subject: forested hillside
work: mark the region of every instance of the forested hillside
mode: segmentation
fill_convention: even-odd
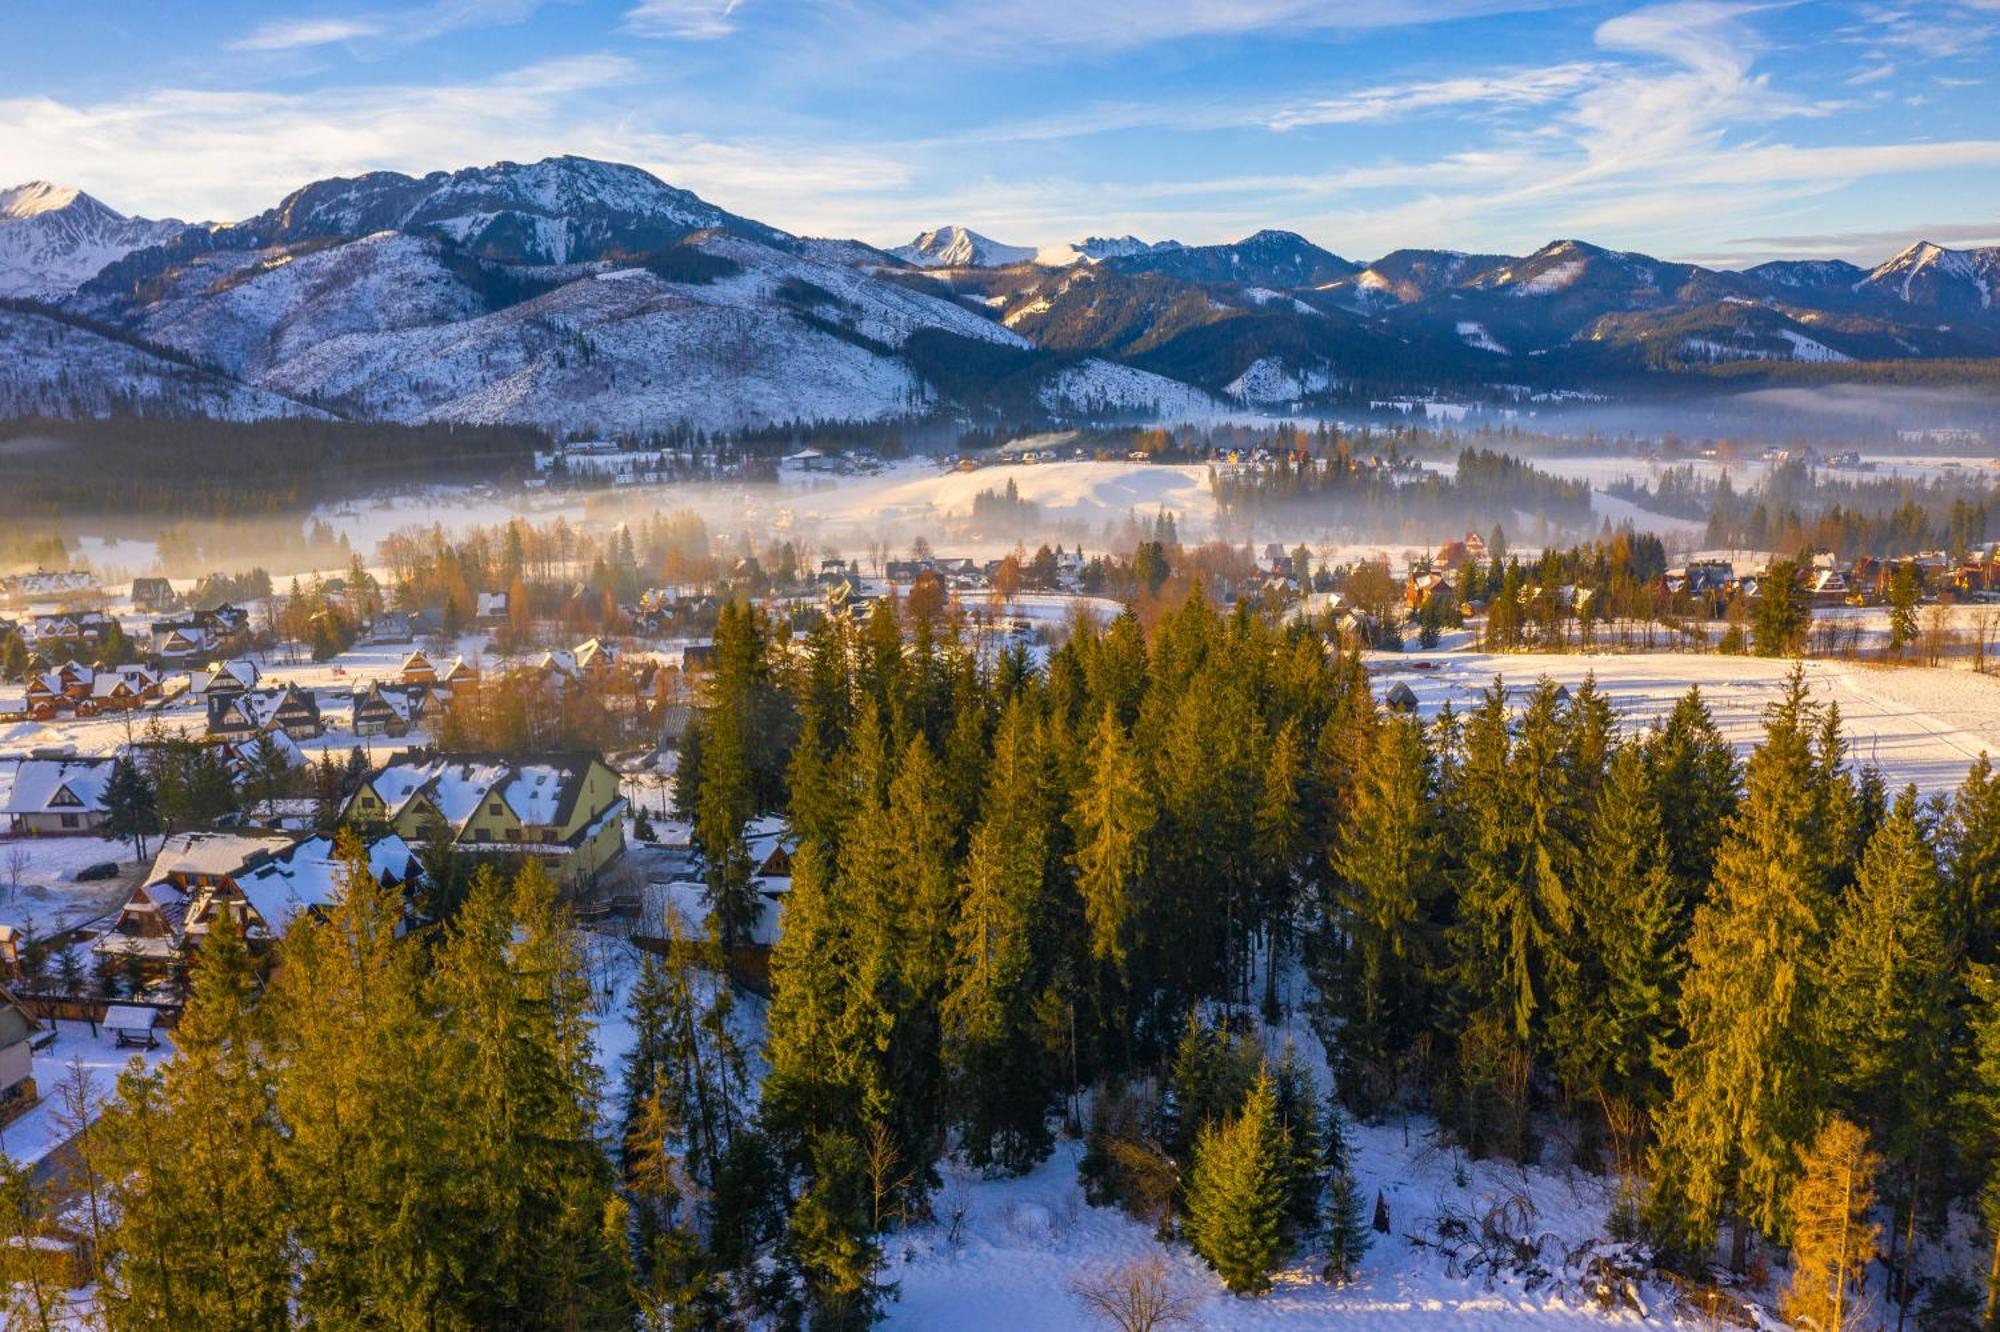
[[[1924,802],[1851,763],[1836,711],[1814,702],[1796,674],[1741,764],[1692,689],[1656,730],[1623,732],[1601,692],[1493,687],[1474,711],[1422,721],[1379,705],[1363,665],[1310,626],[1214,612],[1198,594],[1146,632],[1133,616],[1077,631],[1041,665],[1017,647],[984,664],[928,593],[788,643],[754,608],[724,610],[707,706],[682,755],[678,798],[706,859],[715,943],[746,943],[759,912],[745,827],[760,812],[785,812],[797,838],[762,1051],[742,1047],[726,995],[700,979],[698,949],[639,980],[621,1094],[600,1119],[576,945],[537,875],[427,898],[436,924],[399,936],[372,891],[291,930],[273,987],[255,996],[225,934],[202,954],[181,1052],[160,1078],[128,1078],[90,1156],[110,1203],[104,1309],[113,1326],[306,1326],[360,1316],[523,1327],[867,1326],[894,1296],[884,1240],[935,1215],[945,1157],[1003,1177],[1041,1164],[1060,1135],[1082,1134],[1084,1187],[1202,1255],[1229,1289],[1253,1296],[1302,1253],[1344,1282],[1369,1238],[1344,1147],[1352,1124],[1414,1118],[1467,1157],[1535,1162],[1559,1139],[1575,1164],[1615,1181],[1609,1231],[1628,1269],[1699,1294],[1719,1272],[1780,1264],[1775,1297],[1791,1318],[1830,1327],[1829,1302],[1858,1283],[1937,1327],[1977,1318],[1988,1268],[1944,1241],[1947,1217],[1975,1217],[2000,1184],[2000,781],[1982,758],[1954,799]],[[1280,976],[1299,976],[1334,1086],[1324,1099],[1306,1062],[1264,1055],[1250,1033],[1279,1017]]]

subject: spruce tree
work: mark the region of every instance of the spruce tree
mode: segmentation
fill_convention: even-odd
[[[128,757],[119,757],[115,762],[103,796],[106,834],[129,841],[136,858],[143,860],[146,855],[146,839],[160,829],[156,793],[151,782]]]
[[[1350,817],[1343,824],[1330,859],[1335,898],[1322,917],[1315,952],[1315,977],[1328,999],[1316,1018],[1322,1038],[1337,1058],[1336,1087],[1350,1106],[1373,1108],[1385,1099],[1389,1070],[1430,1017],[1430,978],[1435,962],[1438,835],[1428,757],[1420,724],[1413,719],[1390,718],[1373,730],[1373,743],[1354,787]]]
[[[1659,808],[1639,744],[1625,744],[1611,758],[1603,793],[1584,838],[1577,877],[1578,938],[1571,982],[1559,996],[1549,1035],[1556,1069],[1574,1094],[1646,1107],[1665,1090],[1660,1064],[1675,1029],[1682,925]]]
[[[860,1144],[842,1132],[817,1135],[811,1146],[810,1180],[791,1208],[784,1243],[785,1252],[799,1274],[804,1290],[808,1327],[815,1332],[861,1332],[873,1323],[877,1308],[886,1291],[874,1278],[881,1253],[872,1237],[865,1158]]]
[[[1203,1129],[1196,1141],[1188,1189],[1186,1229],[1194,1248],[1215,1269],[1229,1290],[1240,1295],[1261,1293],[1271,1287],[1270,1274],[1283,1255],[1287,1194],[1286,1161],[1289,1148],[1279,1120],[1275,1087],[1267,1074],[1258,1076],[1239,1114]]]
[[[100,1307],[110,1329],[170,1326],[250,1329],[287,1327],[292,1257],[292,1194],[279,1167],[284,1146],[273,1111],[272,1085],[276,1071],[267,1060],[264,1023],[255,999],[255,970],[232,915],[222,911],[203,945],[189,1001],[175,1033],[177,1055],[157,1070],[128,1069],[119,1079],[118,1094],[91,1135],[90,1169],[110,1183],[109,1214],[117,1219],[105,1236]]]
[[[1092,740],[1088,777],[1071,802],[1069,820],[1077,848],[1073,860],[1088,931],[1091,957],[1108,968],[1107,979],[1123,979],[1138,911],[1148,838],[1156,816],[1155,802],[1131,742],[1111,705],[1107,705]]]
[[[1687,1043],[1669,1059],[1673,1093],[1658,1123],[1649,1218],[1665,1239],[1694,1248],[1707,1245],[1725,1211],[1738,1222],[1731,1262],[1741,1264],[1745,1225],[1773,1236],[1782,1234],[1784,1201],[1797,1171],[1797,1154],[1820,1116],[1825,1094],[1818,1039],[1821,990],[1816,960],[1823,945],[1830,905],[1826,805],[1814,795],[1820,776],[1814,744],[1819,712],[1808,699],[1801,670],[1794,669],[1785,695],[1771,709],[1764,740],[1745,767],[1745,795],[1716,858],[1714,898],[1697,912],[1680,1006]]]
[[[1325,1154],[1317,1095],[1308,1069],[1288,1041],[1273,1077],[1278,1114],[1287,1144],[1285,1164],[1288,1233],[1294,1240],[1317,1233],[1321,1220],[1320,1198],[1326,1182]]]
[[[1326,1260],[1323,1276],[1332,1284],[1345,1284],[1353,1279],[1372,1238],[1362,1192],[1356,1180],[1351,1149],[1338,1105],[1330,1105],[1324,1126],[1325,1163],[1328,1174],[1327,1203],[1322,1226]]]

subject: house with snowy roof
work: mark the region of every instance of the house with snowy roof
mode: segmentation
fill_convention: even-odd
[[[429,696],[427,691],[419,687],[386,686],[378,681],[355,689],[351,697],[351,729],[358,736],[388,735],[394,737],[406,735],[412,726],[421,720]]]
[[[242,740],[271,731],[280,731],[295,741],[320,735],[324,728],[316,698],[310,690],[286,686],[222,695],[210,695],[207,700],[207,735],[224,740]]]
[[[342,822],[391,829],[414,844],[448,843],[459,851],[475,855],[534,856],[562,876],[578,879],[592,876],[623,853],[626,803],[620,795],[618,774],[598,755],[582,752],[542,754],[445,754],[410,749],[368,774],[343,808]]]
[[[115,762],[110,757],[50,757],[27,758],[17,765],[6,805],[2,808],[12,832],[33,835],[59,835],[99,830],[106,818],[104,796]]]
[[[236,658],[231,660],[210,662],[206,669],[191,672],[191,692],[204,699],[239,694],[255,688],[261,676],[256,663],[248,658]]]
[[[143,970],[157,975],[202,942],[225,912],[237,922],[247,943],[256,948],[281,937],[299,915],[323,910],[337,901],[347,869],[338,859],[334,840],[324,834],[303,838],[283,833],[192,832],[167,837],[144,880],[132,890],[113,924],[93,944],[93,952],[116,959],[136,958]],[[421,876],[421,865],[413,849],[399,837],[385,834],[365,844],[369,870],[376,882],[388,888],[409,887]]]

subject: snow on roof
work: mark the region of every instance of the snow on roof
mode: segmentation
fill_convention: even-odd
[[[563,794],[573,776],[570,770],[545,764],[532,764],[521,768],[515,778],[505,789],[504,797],[522,823],[528,825],[548,825],[557,822]]]
[[[441,817],[455,828],[463,828],[489,799],[502,799],[524,826],[549,826],[561,821],[564,810],[572,803],[581,777],[589,766],[588,756],[554,756],[513,760],[497,756],[430,757],[414,754],[393,760],[370,779],[390,819],[398,818],[411,800],[421,794],[434,805]]]
[[[344,867],[337,857],[334,842],[324,835],[304,840],[238,879],[237,888],[273,935],[281,935],[302,911],[331,904],[338,896]],[[400,881],[407,878],[414,855],[405,840],[392,834],[377,839],[367,847],[369,870],[378,881],[390,876]]]
[[[237,872],[251,856],[259,852],[272,852],[291,845],[292,838],[284,834],[242,834],[211,832],[189,832],[170,836],[163,842],[145,881],[149,884],[159,883],[174,874],[219,878]]]
[[[8,801],[2,812],[13,814],[39,813],[51,810],[66,811],[102,812],[104,791],[110,780],[115,760],[107,757],[23,760],[17,767]],[[52,803],[66,790],[74,800],[57,805]]]
[[[116,1031],[150,1031],[155,1026],[158,1014],[154,1009],[147,1007],[114,1004],[107,1007],[101,1026]]]

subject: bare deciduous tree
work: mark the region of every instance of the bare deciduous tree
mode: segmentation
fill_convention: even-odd
[[[1072,1291],[1097,1318],[1122,1332],[1158,1332],[1162,1329],[1192,1325],[1193,1298],[1175,1289],[1166,1264],[1159,1259],[1136,1260],[1080,1276],[1071,1283]]]

